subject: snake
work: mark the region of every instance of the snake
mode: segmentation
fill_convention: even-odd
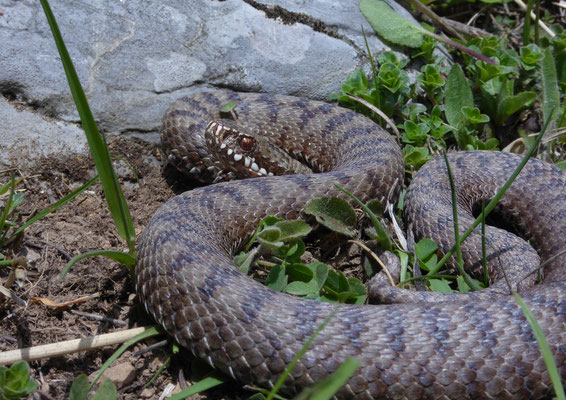
[[[137,294],[148,313],[180,344],[214,368],[243,384],[270,389],[323,321],[325,325],[285,379],[279,393],[291,397],[331,375],[348,358],[356,359],[360,366],[334,396],[341,399],[410,399],[543,398],[553,393],[552,382],[533,329],[510,289],[517,290],[541,328],[563,381],[566,375],[566,307],[565,258],[560,255],[566,243],[566,173],[550,163],[531,158],[496,208],[523,238],[502,231],[501,227],[486,227],[486,258],[491,266],[489,289],[451,295],[397,288],[382,295],[389,304],[337,305],[296,297],[272,290],[241,272],[234,264],[233,253],[254,233],[261,219],[269,214],[288,219],[298,219],[308,201],[323,196],[348,198],[336,188],[337,184],[365,202],[373,199],[394,205],[403,193],[404,165],[401,148],[389,133],[364,116],[334,104],[283,95],[243,93],[218,90],[189,95],[174,102],[163,117],[162,145],[170,163],[196,179],[217,183],[195,188],[172,198],[157,210],[139,239],[135,275]],[[404,198],[404,219],[415,240],[429,236],[437,242],[440,254],[446,254],[454,243],[452,195],[444,157],[427,162],[414,176]],[[491,199],[521,161],[521,156],[492,151],[450,152],[447,157],[455,185],[461,234],[481,210],[482,201]],[[481,232],[477,229],[462,245],[462,258],[471,274],[482,270]],[[266,156],[258,138],[263,136],[308,169],[278,173],[280,155]],[[253,175],[248,179],[236,180],[242,169]]]

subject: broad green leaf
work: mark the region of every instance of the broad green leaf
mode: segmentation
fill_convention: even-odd
[[[371,200],[366,203],[366,205],[376,216],[380,216],[381,218],[384,214],[384,210],[385,212],[383,205],[377,200]]]
[[[468,123],[473,125],[487,123],[491,119],[486,115],[481,113],[478,107],[472,107],[464,106],[462,108],[462,112],[465,119]]]
[[[273,216],[266,216],[263,221],[264,225],[267,226],[271,226],[275,225],[279,222],[284,221],[284,219]]]
[[[308,282],[314,278],[314,273],[312,269],[302,264],[298,263],[294,263],[287,266],[287,274],[292,281],[297,281]]]
[[[108,400],[117,399],[117,391],[115,386],[110,379],[106,379],[99,387],[96,392],[92,399],[93,400]]]
[[[427,281],[431,290],[435,292],[446,293],[453,293],[453,291],[450,287],[448,282],[446,280],[436,279],[430,279]]]
[[[280,229],[280,235],[279,240],[284,242],[292,239],[304,237],[310,233],[312,229],[305,221],[299,220],[284,220],[276,223],[275,226]]]
[[[243,273],[247,275],[249,272],[254,256],[255,253],[252,251],[248,251],[250,252],[242,252],[234,257],[234,261],[235,263]]]
[[[232,111],[238,104],[238,102],[236,101],[230,101],[223,105],[220,109],[220,113],[228,113]]]
[[[407,273],[409,261],[409,255],[406,253],[400,250],[396,250],[395,253],[399,258],[401,264],[401,268],[400,281],[401,282],[405,281],[407,278]]]
[[[26,396],[37,388],[37,384],[34,380],[30,378],[30,372],[29,365],[24,361],[18,361],[8,368],[2,366],[0,373],[0,398],[3,398],[2,393],[8,399],[14,399]]]
[[[336,198],[321,197],[323,198],[315,199],[308,203],[304,210],[305,214],[313,215],[319,223],[336,232],[338,232],[350,237],[354,236],[353,228],[354,228],[356,221],[356,217],[355,212],[351,206],[344,200]]]
[[[416,255],[419,260],[425,260],[433,254],[438,250],[438,245],[432,240],[427,238],[423,238],[419,242],[415,244],[415,251]]]
[[[392,243],[387,232],[377,217],[367,205],[362,202],[355,196],[351,193],[344,189],[338,185],[335,185],[339,190],[343,192],[355,201],[359,205],[369,218],[376,232],[378,241],[383,249],[391,251],[392,249]]]
[[[286,290],[287,293],[298,296],[310,294],[318,294],[319,290],[318,285],[315,279],[308,282],[300,282],[302,281],[291,282],[287,285]]]
[[[459,292],[470,292],[471,290],[471,288],[469,286],[465,281],[463,277],[459,275],[458,277],[457,275],[457,283]]]
[[[427,124],[423,123],[416,124],[414,121],[406,120],[403,125],[404,131],[403,138],[403,142],[408,143],[414,144],[418,146],[423,145],[426,141],[430,128]]]
[[[328,276],[330,270],[329,266],[324,263],[320,262],[312,262],[306,266],[312,271],[314,276],[314,280],[317,284],[318,291],[320,291],[324,285]]]
[[[359,279],[355,278],[348,278],[348,283],[350,287],[351,290],[355,293],[359,295],[364,295],[366,294],[366,290],[364,285],[363,285]]]
[[[554,121],[559,112],[560,107],[560,103],[556,69],[553,55],[550,48],[547,48],[543,51],[544,55],[541,65],[542,82],[543,112],[543,121],[551,120],[551,123],[550,127],[552,130]]]
[[[352,299],[354,303],[360,296],[356,292],[350,291],[343,291],[338,294],[337,298],[337,302],[343,304],[353,302],[351,301]]]
[[[417,48],[421,46],[423,42],[423,36],[421,32],[422,28],[419,27],[400,16],[385,2],[376,0],[361,0],[359,4],[360,10],[378,34],[388,41],[399,45]]]
[[[88,379],[88,378],[85,374],[81,374],[74,380],[71,386],[69,397],[70,400],[87,400],[88,393],[90,389],[90,385]]]
[[[399,94],[403,93],[407,91],[407,85],[409,81],[409,78],[406,72],[402,70],[396,65],[392,63],[388,62],[380,66],[377,78],[378,86],[381,90],[385,89],[392,94]]]
[[[432,255],[425,259],[419,259],[420,263],[420,267],[424,270],[429,271],[433,268],[434,268],[438,260],[438,256],[436,254],[432,254]]]
[[[456,64],[450,70],[445,88],[445,113],[448,123],[455,128],[459,127],[463,119],[462,108],[466,106],[470,107],[474,107],[472,92],[469,84],[460,66]]]
[[[503,125],[506,120],[513,114],[522,109],[532,102],[537,98],[537,94],[533,92],[522,92],[516,95],[510,96],[505,98],[499,103],[496,116],[496,123],[499,125]]]
[[[342,272],[339,271],[329,270],[328,276],[325,284],[324,289],[337,296],[340,294],[338,293],[349,291],[349,286],[348,281]]]
[[[351,295],[345,302],[353,304],[364,305],[366,298],[366,288],[364,284],[360,282],[357,278],[348,278],[348,282],[350,289]]]
[[[266,226],[262,231],[258,233],[257,238],[260,243],[264,246],[271,249],[276,249],[284,245],[284,244],[280,239],[281,234],[281,230],[276,226]]]
[[[341,86],[341,93],[334,93],[329,97],[333,100],[341,99],[340,100],[348,102],[352,102],[353,101],[344,95],[348,93],[358,95],[360,92],[365,93],[368,88],[368,83],[367,78],[365,72],[362,68],[359,68],[346,78],[346,82]]]
[[[403,150],[403,155],[406,167],[410,170],[411,169],[418,170],[421,166],[432,158],[427,147],[415,147],[411,145],[407,145]]]
[[[529,45],[521,47],[519,52],[522,65],[527,70],[534,69],[538,65],[540,61],[544,56],[544,55],[540,48],[535,44],[529,44]]]
[[[272,289],[279,292],[283,291],[287,283],[287,277],[285,273],[285,269],[281,264],[277,264],[273,266],[267,276],[265,284]]]
[[[301,263],[301,258],[305,251],[306,247],[304,243],[301,239],[294,239],[290,241],[289,245],[282,246],[279,250],[279,256],[284,259],[285,263]]]

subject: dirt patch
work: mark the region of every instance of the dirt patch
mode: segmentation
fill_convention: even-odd
[[[54,312],[42,304],[34,303],[25,308],[0,298],[0,352],[101,334],[136,326],[146,326],[152,324],[135,299],[133,284],[128,270],[117,263],[103,257],[89,258],[78,263],[61,283],[57,283],[58,276],[70,257],[89,251],[101,249],[127,250],[124,241],[119,237],[105,202],[100,185],[96,183],[91,188],[57,211],[42,219],[26,230],[22,242],[2,252],[9,258],[21,256],[26,260],[24,281],[10,286],[15,293],[26,301],[34,297],[47,298],[58,303],[98,294],[99,296],[60,312]],[[117,168],[138,236],[160,205],[176,194],[190,188],[179,174],[167,168],[164,173],[161,162],[162,154],[156,146],[113,137],[109,144],[112,153],[118,156]],[[32,170],[16,172],[26,178],[17,187],[24,195],[23,203],[19,208],[21,222],[56,201],[94,176],[93,161],[87,156],[71,156],[64,159],[44,159]],[[135,353],[163,339],[152,340],[137,345],[120,357],[114,365],[122,365],[129,375],[123,386],[118,388],[120,399],[158,398],[168,384],[178,385],[179,374],[190,377],[193,363],[187,351],[182,351],[147,389],[145,385],[164,363],[171,353],[169,345],[140,354]],[[112,346],[97,350],[31,362],[32,376],[38,383],[41,392],[54,399],[67,398],[72,380],[81,374],[92,375],[119,346]],[[251,393],[225,387],[238,385],[234,383],[212,392],[206,398],[225,398],[228,390],[231,398],[247,398]],[[75,311],[93,314],[109,319],[102,321],[75,314]],[[9,273],[9,268],[0,268],[0,279],[5,283]],[[9,172],[1,171],[0,182],[4,183],[9,180]]]

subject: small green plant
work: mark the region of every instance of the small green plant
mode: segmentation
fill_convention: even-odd
[[[72,383],[69,396],[69,400],[87,400],[90,389],[90,384],[86,375],[82,374],[75,379]],[[105,379],[100,385],[91,399],[94,400],[110,400],[117,399],[117,391],[115,386],[109,379]]]
[[[28,395],[34,391],[37,387],[37,383],[30,377],[30,370],[28,364],[24,361],[18,361],[10,367],[0,366],[0,400],[18,399]]]
[[[251,245],[256,241],[260,246],[260,253],[270,253],[270,261],[258,261],[259,264],[270,269],[264,284],[277,291],[307,298],[331,302],[363,304],[366,298],[365,286],[357,278],[348,278],[340,271],[335,271],[322,262],[312,262],[304,265],[301,260],[306,248],[303,239],[313,230],[306,222],[299,220],[288,221],[268,215],[261,223],[257,232],[247,246],[247,250],[242,252],[235,257],[235,261],[243,272],[248,273],[252,259],[257,252],[255,249],[249,250]],[[335,231],[353,237],[352,227],[355,222],[354,210],[344,200],[323,198],[311,202],[306,208],[306,213],[314,215],[319,222]]]
[[[449,66],[444,56],[435,51],[439,38],[430,34],[430,27],[422,28],[406,21],[391,11],[385,3],[377,0],[361,0],[360,8],[368,20],[380,35],[393,43],[412,48],[412,59],[422,58],[427,62],[411,85],[405,68],[412,63],[410,58],[399,60],[394,53],[386,52],[374,59],[366,42],[373,78],[369,78],[362,69],[358,69],[346,80],[339,93],[333,94],[332,98],[371,117],[373,112],[349,96],[357,97],[371,104],[398,123],[407,171],[411,173],[419,169],[425,162],[451,148],[466,150],[497,150],[501,139],[506,143],[516,139],[508,135],[509,127],[516,125],[520,114],[526,110],[534,111],[541,103],[544,120],[552,117],[551,129],[566,126],[566,103],[560,101],[566,94],[566,67],[566,33],[559,27],[556,37],[540,39],[539,44],[527,43],[514,49],[510,48],[505,38],[494,36],[469,40],[459,47],[462,63]],[[520,127],[517,131],[527,145],[531,142]],[[554,109],[554,115],[549,117],[549,109]],[[381,123],[381,119],[376,117],[376,122]]]

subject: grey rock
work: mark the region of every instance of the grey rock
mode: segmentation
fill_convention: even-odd
[[[154,141],[158,140],[158,131],[164,111],[171,102],[184,95],[207,88],[217,87],[295,95],[326,100],[330,93],[338,91],[345,78],[357,68],[369,66],[361,29],[365,29],[372,51],[377,54],[387,48],[377,37],[359,10],[355,0],[295,0],[281,1],[269,0],[193,1],[179,0],[118,2],[113,0],[100,0],[96,2],[52,2],[52,8],[99,127],[104,132],[137,136]],[[67,122],[79,121],[54,41],[39,2],[28,0],[0,0],[0,93],[32,106],[42,114]],[[19,120],[4,120],[8,130],[18,130]],[[59,134],[69,134],[69,144],[76,139],[73,135],[62,129]],[[406,11],[392,4],[404,16],[411,18]],[[81,146],[78,141],[70,145],[73,150]],[[10,146],[4,140],[0,146]]]
[[[83,130],[75,125],[45,117],[24,107],[17,107],[0,96],[0,121],[4,121],[0,125],[0,167],[4,168],[10,166],[20,167],[31,164],[43,157],[83,153],[87,151],[86,140]]]

